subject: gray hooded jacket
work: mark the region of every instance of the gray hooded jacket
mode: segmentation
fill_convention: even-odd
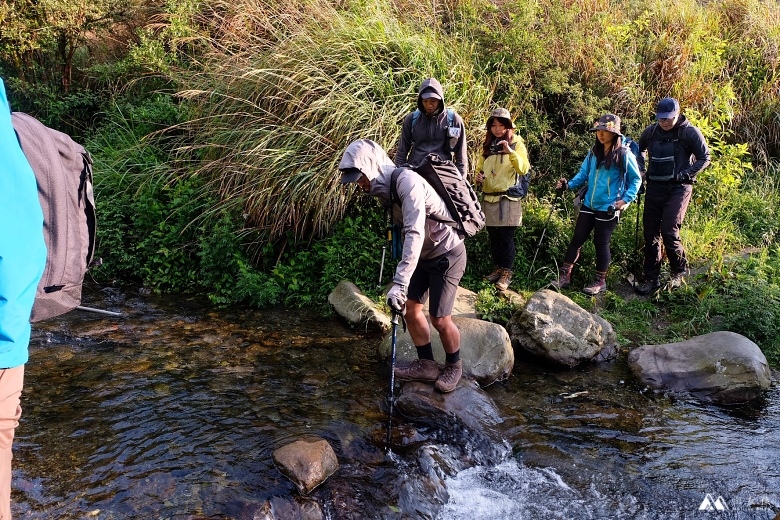
[[[458,137],[449,137],[447,113],[442,86],[435,78],[429,78],[422,82],[417,99],[417,107],[420,113],[412,129],[414,111],[406,115],[403,121],[400,138],[394,160],[397,166],[411,165],[415,166],[420,165],[429,154],[435,154],[444,160],[452,160],[465,179],[468,171],[467,147],[464,122],[456,112],[453,119],[454,133],[459,133]],[[433,91],[441,97],[440,108],[431,116],[426,115],[422,102],[422,94],[427,91]]]
[[[403,226],[403,253],[396,270],[393,282],[406,288],[420,259],[429,260],[447,253],[462,243],[463,239],[452,227],[433,219],[452,220],[443,200],[420,175],[409,169],[405,169],[398,174],[396,190],[401,204],[400,210],[395,204],[392,208],[394,221]],[[358,168],[370,181],[370,195],[378,197],[386,207],[391,205],[391,176],[396,167],[381,147],[375,142],[368,140],[359,140],[351,143],[347,148],[339,164],[338,169]]]

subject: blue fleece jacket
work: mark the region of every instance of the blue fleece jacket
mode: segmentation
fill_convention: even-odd
[[[11,112],[3,82],[0,78],[0,180],[0,270],[0,368],[12,368],[26,363],[31,329],[30,317],[37,287],[45,266],[46,250],[43,234],[43,215],[39,200],[35,176],[20,146],[11,122]]]
[[[623,155],[625,163],[613,164],[608,170],[602,165],[597,166],[597,160],[594,154],[590,151],[583,162],[579,171],[568,183],[569,189],[575,190],[587,183],[588,189],[582,204],[596,211],[607,211],[610,206],[614,207],[616,200],[622,200],[628,204],[636,199],[641,183],[641,178],[635,156],[626,148]]]

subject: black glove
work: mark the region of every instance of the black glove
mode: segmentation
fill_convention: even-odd
[[[678,175],[678,180],[680,183],[687,184],[693,184],[693,180],[690,175],[689,173],[684,171],[685,172],[680,172]]]

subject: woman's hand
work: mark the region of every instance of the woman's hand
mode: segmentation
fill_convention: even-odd
[[[627,203],[621,199],[616,201],[614,206],[616,210],[623,210],[627,205]]]
[[[484,172],[480,171],[475,173],[475,180],[476,184],[480,184],[483,182],[484,178]]]
[[[568,188],[568,183],[566,179],[564,178],[560,178],[557,182],[556,187],[556,191],[562,191]]]

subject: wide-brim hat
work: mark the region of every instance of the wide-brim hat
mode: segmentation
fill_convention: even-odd
[[[500,119],[504,125],[508,128],[515,129],[515,126],[511,118],[511,115],[508,109],[502,108],[497,108],[492,111],[490,116],[487,121],[486,126],[489,131],[494,119]]]
[[[598,119],[590,130],[591,132],[595,132],[599,130],[609,131],[610,132],[622,136],[621,129],[621,121],[618,115],[611,114],[605,114]]]

